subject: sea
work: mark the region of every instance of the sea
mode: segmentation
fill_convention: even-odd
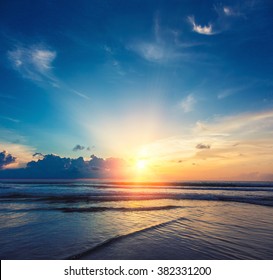
[[[78,180],[74,181],[4,181],[0,182],[0,260],[29,259],[94,259],[109,260],[113,259],[124,260],[162,260],[166,259],[197,260],[209,259],[213,260],[236,259],[273,259],[273,182],[169,182],[139,183]]]

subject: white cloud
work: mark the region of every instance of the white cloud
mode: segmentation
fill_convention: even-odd
[[[232,10],[230,10],[232,9],[228,7],[224,7],[223,10],[225,14],[229,16],[233,14]]]
[[[192,24],[193,30],[194,31],[200,34],[207,35],[211,35],[215,34],[212,29],[212,24],[210,24],[206,26],[197,25],[193,16],[189,16],[188,19],[191,24]]]
[[[41,82],[45,82],[54,88],[59,89],[63,89],[67,91],[71,92],[84,99],[89,100],[89,96],[72,88],[65,83],[60,80],[54,75],[52,71],[53,67],[53,63],[56,58],[57,54],[54,50],[42,44],[38,44],[30,46],[27,47],[17,46],[14,50],[8,51],[7,55],[10,62],[14,70],[19,72],[23,78],[31,80],[35,83],[41,85]],[[111,54],[112,52],[111,48],[107,46],[104,46],[105,51]]]
[[[33,64],[40,72],[45,72],[51,69],[52,67],[51,65],[56,56],[56,52],[51,51],[43,49],[33,49],[31,53],[31,57]]]
[[[196,103],[196,99],[194,98],[192,94],[189,94],[180,104],[181,107],[185,113],[187,113],[193,111],[194,104]]]
[[[56,52],[48,49],[42,45],[38,46],[34,45],[29,47],[18,47],[12,51],[8,51],[8,57],[14,69],[20,73],[23,77],[31,80],[38,81],[50,80],[51,81],[55,80],[53,75],[51,74],[52,64],[56,57]]]

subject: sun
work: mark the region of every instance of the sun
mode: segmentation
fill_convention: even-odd
[[[137,157],[139,158],[135,158],[134,164],[133,169],[134,167],[134,171],[132,173],[132,179],[133,181],[144,182],[148,181],[153,180],[154,176],[154,174],[152,166],[152,162],[150,158],[144,157]]]
[[[147,165],[147,161],[142,159],[138,160],[137,159],[136,166],[139,171],[140,170],[144,170],[145,169]]]

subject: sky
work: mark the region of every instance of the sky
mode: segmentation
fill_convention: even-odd
[[[273,158],[273,60],[273,4],[271,0],[196,1],[188,0],[127,1],[123,0],[31,1],[1,0],[0,8],[0,178],[111,178],[129,180],[273,180],[272,162]]]

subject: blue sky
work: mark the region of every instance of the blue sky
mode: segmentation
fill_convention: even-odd
[[[273,117],[273,57],[272,20],[273,2],[268,0],[222,1],[86,1],[4,1],[0,2],[0,70],[1,74],[0,93],[0,151],[7,151],[17,159],[13,164],[5,164],[7,168],[21,167],[31,160],[36,160],[33,153],[52,154],[74,158],[81,156],[86,159],[95,154],[103,158],[123,158],[132,166],[139,161],[147,161],[146,173],[161,174],[167,178],[191,178],[215,178],[207,174],[219,169],[221,174],[228,173],[229,178],[243,178],[251,173],[254,179],[260,179],[273,173],[268,166],[270,160]],[[232,171],[239,166],[239,172]]]

